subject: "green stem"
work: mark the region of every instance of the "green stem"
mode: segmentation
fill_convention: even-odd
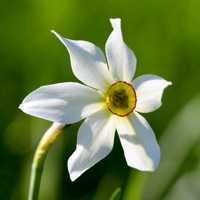
[[[31,178],[30,183],[28,200],[38,200],[39,191],[40,185],[45,159],[49,150],[54,142],[57,138],[63,131],[63,129],[67,126],[71,126],[69,125],[61,124],[57,123],[53,123],[51,127],[46,131],[41,140],[36,150],[33,161],[32,165]]]
[[[125,188],[122,200],[128,200],[132,199],[137,200],[141,200],[142,198],[143,193],[148,176],[149,173],[148,172],[138,171],[134,170],[136,169],[132,169],[129,176],[126,187]]]

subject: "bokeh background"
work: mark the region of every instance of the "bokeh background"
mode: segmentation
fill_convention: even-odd
[[[40,200],[85,200],[90,199],[101,200],[108,199],[117,187],[122,187],[122,199],[129,200],[180,200],[198,200],[200,196],[200,58],[200,0],[131,0],[103,0],[99,1],[85,0],[26,0],[16,1],[0,0],[0,102],[1,116],[0,123],[0,200],[23,200],[27,199],[31,165],[35,149],[45,131],[51,124],[50,122],[27,115],[17,108],[27,94],[41,86],[61,82],[78,81],[72,72],[68,53],[66,49],[61,43],[50,31],[54,29],[63,36],[72,39],[89,41],[97,45],[105,52],[105,43],[112,30],[109,19],[118,17],[122,19],[122,28],[124,40],[135,53],[138,61],[135,77],[144,74],[156,74],[168,80],[174,84],[166,89],[163,96],[163,106],[157,111],[143,115],[149,122],[155,133],[161,148],[162,157],[159,167],[154,173],[140,172],[127,166],[117,134],[113,151],[104,159],[86,172],[74,182],[70,182],[67,166],[67,160],[75,149],[77,132],[80,123],[76,124],[61,135],[55,143],[47,156],[41,185]]]

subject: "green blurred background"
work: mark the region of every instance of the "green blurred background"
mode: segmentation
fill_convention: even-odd
[[[99,1],[85,0],[44,0],[16,1],[0,0],[0,82],[1,86],[0,99],[1,116],[0,131],[0,200],[23,200],[27,199],[31,165],[35,149],[44,132],[52,124],[50,122],[27,115],[17,108],[27,94],[41,86],[61,82],[78,81],[72,73],[69,56],[66,49],[56,37],[49,31],[54,30],[63,36],[72,39],[89,41],[97,45],[105,52],[105,43],[112,30],[109,18],[122,18],[122,29],[125,43],[135,52],[138,61],[137,66],[136,77],[143,74],[157,74],[174,84],[166,89],[163,96],[163,106],[157,111],[143,115],[148,120],[154,131],[161,147],[162,158],[159,166],[155,173],[140,172],[127,166],[123,155],[123,151],[116,134],[114,149],[107,157],[86,172],[74,182],[70,181],[67,168],[67,160],[75,149],[77,132],[80,122],[59,137],[48,154],[42,179],[40,195],[40,200],[74,200],[78,199],[85,200],[90,199],[101,200],[108,199],[116,187],[122,187],[122,199],[129,200],[173,200],[198,200],[200,196],[200,65],[200,0],[131,0],[103,0]]]

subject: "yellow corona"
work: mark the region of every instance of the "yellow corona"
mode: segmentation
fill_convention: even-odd
[[[109,110],[114,114],[121,117],[124,117],[130,114],[135,108],[137,100],[135,91],[131,84],[128,83],[124,81],[120,81],[111,85],[106,95],[106,103]]]

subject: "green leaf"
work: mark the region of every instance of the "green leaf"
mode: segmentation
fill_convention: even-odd
[[[200,96],[197,96],[184,107],[171,122],[159,141],[160,146],[161,150],[161,160],[160,164],[154,173],[150,174],[147,181],[146,187],[143,193],[143,199],[153,199],[155,200],[160,199],[164,199],[165,195],[166,197],[170,191],[174,186],[181,176],[182,176],[189,171],[185,171],[185,166],[184,162],[188,156],[192,158],[192,155],[190,155],[191,149],[197,144],[200,139]],[[186,165],[194,166],[196,161],[193,159],[190,159]]]
[[[194,170],[190,172],[188,172],[181,176],[175,183],[171,189],[166,195],[164,199],[165,200],[179,199],[184,200],[195,200],[199,199],[200,195],[199,185],[200,175],[200,160],[198,163],[197,169]]]
[[[113,193],[109,200],[120,200],[121,194],[121,188],[117,188]]]

